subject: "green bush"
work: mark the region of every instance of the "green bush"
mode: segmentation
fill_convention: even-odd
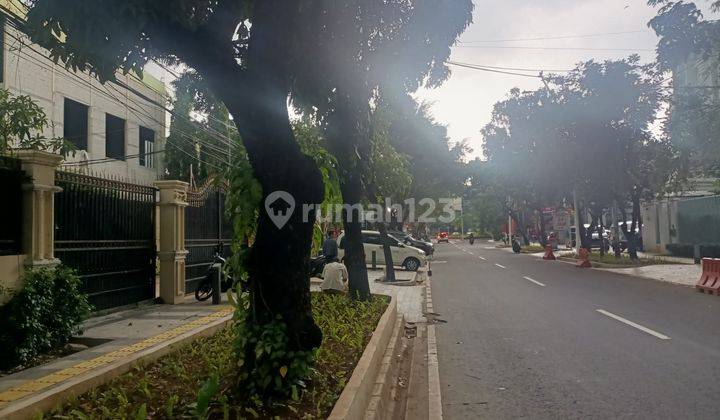
[[[694,245],[684,244],[668,244],[666,247],[669,253],[674,256],[692,258],[694,257]],[[700,249],[701,257],[706,258],[720,258],[720,244],[700,244]]]
[[[80,279],[72,269],[63,266],[52,269],[46,268],[29,270],[24,276],[24,288],[13,295],[9,302],[0,308],[0,369],[6,369],[30,362],[39,355],[64,346],[73,335],[81,332],[80,325],[90,312],[87,296],[80,292]]]

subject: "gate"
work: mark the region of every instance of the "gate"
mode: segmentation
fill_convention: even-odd
[[[156,257],[155,246],[155,213],[156,191],[154,187],[139,185],[74,173],[57,171],[55,184],[64,190],[55,197],[55,254],[64,264],[77,270],[83,282],[82,290],[89,295],[89,300],[96,310],[112,308],[155,298]]]
[[[185,273],[186,277],[185,286],[186,293],[193,293],[206,274],[208,269],[213,262],[215,252],[222,246],[222,254],[226,259],[231,255],[232,229],[232,224],[225,214],[226,183],[217,182],[213,179],[208,179],[201,188],[188,190],[188,205],[185,210],[185,247],[188,252],[186,258]]]
[[[0,185],[2,186],[4,202],[0,207],[0,239],[0,256],[5,255],[17,255],[22,253],[21,239],[22,235],[21,227],[22,227],[21,221],[23,216],[23,194],[22,189],[23,183],[26,177],[25,173],[21,170],[19,161],[8,157],[0,156]]]

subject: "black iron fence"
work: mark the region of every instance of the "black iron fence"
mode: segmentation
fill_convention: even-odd
[[[214,259],[215,252],[221,247],[223,257],[229,257],[231,252],[232,222],[225,215],[225,205],[226,189],[224,183],[209,179],[202,187],[188,192],[188,206],[185,211],[185,246],[188,252],[186,259],[186,279],[185,286],[186,293],[193,293],[207,272]]]
[[[22,238],[21,223],[23,212],[23,207],[22,186],[26,178],[25,174],[21,169],[19,160],[7,157],[0,157],[0,183],[3,193],[3,203],[0,207],[0,255],[16,255],[22,253]]]
[[[74,173],[57,171],[56,184],[64,190],[55,197],[55,254],[66,265],[77,269],[83,280],[83,290],[89,297],[96,310],[111,308],[134,303],[154,298],[156,272],[155,221],[156,188]]]

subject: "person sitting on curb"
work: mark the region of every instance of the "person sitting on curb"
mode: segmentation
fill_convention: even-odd
[[[342,263],[337,261],[337,259],[332,259],[324,266],[322,274],[323,282],[321,285],[321,290],[326,293],[341,294],[347,292],[347,283],[349,277],[346,266]]]

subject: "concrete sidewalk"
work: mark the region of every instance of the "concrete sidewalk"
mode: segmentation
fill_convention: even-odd
[[[403,315],[405,320],[409,322],[424,322],[425,318],[423,314],[423,292],[425,284],[418,284],[407,286],[390,285],[375,281],[383,276],[383,270],[372,270],[368,269],[368,277],[371,293],[391,296],[396,299],[397,305],[398,313]],[[401,279],[411,279],[417,274],[414,272],[396,270],[396,278]],[[311,281],[311,290],[316,291],[320,290],[321,279],[313,278]]]
[[[6,412],[10,412],[15,404],[22,404],[27,400],[40,395],[51,395],[54,388],[67,388],[69,383],[77,382],[81,378],[91,378],[95,371],[102,371],[118,362],[131,359],[134,355],[156,348],[161,348],[171,342],[177,342],[179,338],[189,336],[221,321],[229,319],[232,315],[234,308],[228,305],[213,306],[209,302],[197,302],[189,296],[184,304],[176,305],[150,305],[89,319],[84,324],[84,334],[76,341],[90,346],[86,349],[78,352],[20,372],[0,377],[0,418],[5,418]]]

